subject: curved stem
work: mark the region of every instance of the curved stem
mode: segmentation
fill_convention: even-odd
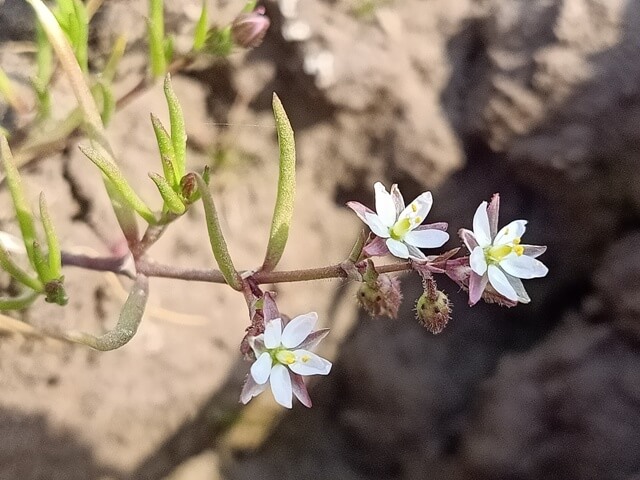
[[[136,271],[149,277],[171,278],[179,280],[194,281],[213,283],[226,283],[220,270],[183,267],[162,264],[143,258],[136,260]],[[260,271],[252,274],[251,277],[256,284],[286,283],[336,278],[348,278],[348,274],[345,270],[343,264],[335,264],[330,266],[299,270],[266,272]],[[63,252],[62,257],[64,266],[74,266],[91,270],[108,271],[118,274],[130,275],[123,268],[123,259],[118,257],[93,257],[82,255],[71,254]],[[398,263],[376,266],[376,272],[381,273],[390,273],[407,271],[412,269],[412,264],[408,261]],[[246,272],[238,272],[241,276]]]

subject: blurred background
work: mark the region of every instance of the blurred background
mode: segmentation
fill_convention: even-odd
[[[297,136],[298,188],[295,220],[281,269],[319,266],[344,260],[362,224],[343,204],[352,199],[373,206],[373,182],[398,183],[407,200],[428,189],[435,193],[431,221],[448,221],[452,248],[460,244],[454,232],[470,225],[475,208],[495,192],[501,192],[501,226],[518,217],[529,220],[526,243],[550,246],[541,260],[551,269],[547,278],[525,282],[533,303],[511,309],[482,304],[468,309],[464,292],[447,279],[437,279],[454,304],[452,319],[443,333],[433,336],[415,321],[413,307],[422,290],[418,277],[402,276],[404,302],[398,319],[370,318],[355,308],[356,286],[338,280],[276,286],[279,308],[292,316],[315,309],[333,333],[322,354],[334,360],[332,374],[310,384],[314,407],[283,411],[265,394],[243,408],[236,402],[247,367],[237,349],[248,322],[243,299],[220,286],[153,279],[150,307],[136,338],[122,349],[103,354],[36,335],[1,334],[0,347],[0,479],[42,479],[336,479],[640,480],[640,1],[629,0],[268,0],[263,3],[272,25],[261,47],[197,66],[172,78],[187,120],[190,169],[212,166],[212,184],[231,252],[239,269],[262,263],[277,180],[277,147],[270,104],[273,91],[281,97]],[[117,228],[98,173],[75,147],[26,165],[22,171],[35,204],[38,191],[45,190],[64,247],[107,252],[104,239]],[[66,309],[39,303],[20,317],[40,329],[103,331],[113,326],[126,292],[114,276],[71,269],[65,271],[71,301]],[[146,172],[161,170],[148,113],[168,118],[160,84],[144,93],[116,114],[108,132],[126,176],[151,203],[158,202]],[[129,44],[115,84],[124,93],[146,73],[145,0],[105,1],[91,23],[92,64],[101,65],[119,33],[126,33]],[[34,59],[26,46],[33,37],[34,19],[25,1],[5,0],[0,3],[0,63],[13,78],[28,83]],[[184,265],[213,268],[202,211],[198,205],[151,250],[157,260]],[[199,0],[166,1],[166,30],[175,34],[176,49],[187,43],[199,14]],[[221,25],[230,22],[244,4],[240,0],[210,1],[210,16]],[[4,186],[0,191],[0,229],[17,231]],[[54,108],[68,109],[74,100],[63,78],[56,84]],[[19,129],[21,118],[0,102],[3,128]]]

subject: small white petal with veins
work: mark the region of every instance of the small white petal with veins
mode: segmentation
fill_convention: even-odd
[[[281,341],[282,345],[288,349],[296,347],[305,339],[310,335],[317,321],[317,313],[311,311],[310,313],[298,316],[291,320],[284,328]]]
[[[281,343],[282,325],[282,321],[279,317],[266,324],[265,328],[264,337],[264,343],[267,348],[272,349],[277,347]]]
[[[492,265],[488,265],[488,275],[489,281],[496,291],[508,299],[513,301],[517,301],[517,295],[515,290],[508,280],[506,276],[498,266]]]
[[[286,367],[280,364],[276,364],[271,371],[271,386],[272,392],[277,403],[287,408],[292,408],[292,398],[293,394],[290,375]]]

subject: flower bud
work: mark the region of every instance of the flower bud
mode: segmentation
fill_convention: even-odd
[[[416,317],[422,325],[434,334],[440,333],[445,327],[450,319],[451,307],[450,302],[447,296],[444,292],[437,290],[434,279],[426,279],[424,283],[425,290],[416,303]]]
[[[265,11],[264,7],[260,7],[250,13],[242,13],[236,17],[231,26],[231,35],[232,39],[235,44],[244,48],[255,48],[261,44],[270,25],[270,19],[264,15]]]
[[[363,277],[364,281],[358,290],[357,297],[359,303],[370,315],[375,316],[382,315],[396,319],[402,298],[402,294],[400,290],[400,284],[397,278],[384,274],[378,274],[375,270],[373,263],[369,260],[367,269]]]
[[[68,297],[64,288],[63,278],[52,280],[44,284],[45,297],[45,301],[49,303],[54,303],[58,305],[63,306],[68,303]]]
[[[180,187],[182,196],[184,200],[188,203],[192,203],[196,200],[197,184],[196,178],[195,174],[190,172],[183,176],[180,182]]]

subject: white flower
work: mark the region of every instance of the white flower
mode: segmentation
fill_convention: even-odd
[[[317,315],[314,311],[294,318],[282,329],[282,318],[275,318],[266,322],[264,333],[248,339],[257,359],[251,367],[250,372],[241,395],[241,402],[245,404],[255,396],[264,391],[269,383],[275,400],[281,405],[287,408],[292,408],[292,398],[294,394],[306,407],[311,407],[311,401],[305,386],[302,376],[313,375],[328,375],[333,364],[308,350],[325,337],[328,332],[326,329],[312,332],[317,320]]]
[[[497,232],[499,199],[496,194],[490,205],[483,201],[476,211],[473,220],[473,232],[465,229],[460,230],[461,236],[470,252],[469,262],[472,272],[469,282],[469,303],[473,305],[478,301],[488,282],[501,295],[513,302],[529,303],[530,299],[520,279],[529,279],[543,277],[548,273],[548,268],[536,258],[545,251],[547,247],[520,244],[526,228],[527,220],[514,220]]]
[[[376,213],[356,201],[346,204],[351,207],[361,220],[366,223],[374,234],[385,240],[386,247],[395,257],[423,260],[427,258],[419,248],[436,248],[442,246],[450,238],[446,231],[447,223],[440,223],[428,225],[421,225],[433,205],[432,193],[424,192],[406,207],[401,193],[395,184],[391,187],[391,193],[388,192],[382,183],[378,182],[374,184],[375,194]]]
[[[7,252],[20,254],[22,255],[26,255],[26,251],[23,240],[13,235],[3,231],[0,231],[0,244]]]

